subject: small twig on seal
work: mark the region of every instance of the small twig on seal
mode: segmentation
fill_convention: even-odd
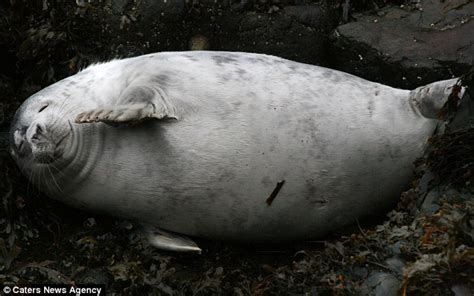
[[[270,195],[266,200],[266,202],[268,205],[269,206],[271,205],[273,201],[276,197],[285,182],[285,180],[282,180],[277,182],[276,186]]]

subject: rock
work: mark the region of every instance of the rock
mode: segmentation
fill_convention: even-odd
[[[321,6],[317,5],[297,5],[293,6],[287,6],[283,9],[285,14],[293,17],[299,22],[306,25],[317,28],[320,27],[324,27],[326,24],[326,14]]]
[[[449,125],[450,131],[454,131],[468,127],[474,127],[474,98],[468,95],[468,91],[466,91],[457,110],[454,118]]]
[[[419,182],[418,189],[420,193],[420,195],[423,195],[427,193],[428,192],[430,183],[434,180],[435,176],[429,169],[425,168],[424,172]]]
[[[472,193],[465,190],[459,190],[455,189],[448,185],[446,186],[435,186],[429,190],[422,203],[420,207],[420,213],[431,215],[438,211],[443,201],[452,200],[468,200],[472,198]]]
[[[334,35],[334,50],[335,66],[340,69],[376,81],[382,81],[393,86],[411,88],[437,80],[445,79],[462,74],[468,70],[473,63],[474,49],[474,2],[465,3],[461,5],[450,5],[454,1],[429,0],[423,0],[419,10],[410,10],[397,7],[388,7],[383,9],[384,15],[355,15],[357,21],[339,26]]]
[[[405,261],[398,257],[392,257],[385,260],[385,264],[394,272],[399,275],[402,275],[403,273],[403,269],[405,266]]]
[[[451,288],[451,290],[455,296],[472,296],[474,292],[474,290],[470,288],[468,284],[464,283],[456,283],[458,284],[454,284]]]
[[[105,270],[101,268],[92,268],[94,269],[85,270],[77,275],[75,279],[75,282],[81,284],[104,284],[107,286],[109,286],[112,280],[112,276]]]
[[[393,255],[401,255],[404,247],[405,246],[409,244],[409,242],[405,240],[397,240],[395,243],[388,245],[388,248]]]
[[[398,291],[402,283],[393,275],[388,273],[380,272],[372,272],[365,282],[363,284],[361,288],[361,295],[387,296],[394,296],[398,295]]]
[[[222,276],[224,272],[224,271],[223,267],[217,267],[215,270],[214,275],[217,276]]]
[[[435,213],[440,208],[439,201],[439,200],[441,196],[440,189],[438,188],[433,188],[428,192],[423,201],[420,208],[420,212],[424,214],[428,214],[431,215]]]
[[[362,278],[363,279],[367,277],[368,276],[368,272],[367,268],[358,266],[355,266],[352,271],[354,277],[358,278]]]
[[[119,36],[110,45],[117,55],[124,56],[167,50],[191,50],[192,39],[196,36],[202,36],[207,39],[206,49],[217,50],[242,51],[271,54],[298,61],[315,64],[325,64],[328,39],[326,32],[327,15],[322,5],[300,5],[286,6],[271,13],[261,12],[252,8],[253,1],[238,1],[230,5],[203,2],[198,5],[192,5],[183,1],[144,1],[131,4],[125,0],[112,5],[111,13],[107,17],[107,26],[112,36]],[[126,42],[132,36],[140,42]]]

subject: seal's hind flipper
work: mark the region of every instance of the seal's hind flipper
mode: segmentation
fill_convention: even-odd
[[[168,101],[163,93],[159,89],[146,86],[131,86],[126,89],[113,106],[107,106],[82,112],[76,116],[75,123],[81,123],[102,122],[111,124],[130,123],[135,123],[151,119],[178,119],[176,113],[176,108]]]
[[[458,78],[457,78],[434,82],[427,85],[416,88],[410,92],[409,97],[410,103],[418,109],[418,110],[424,117],[432,119],[444,119],[445,112],[444,108],[448,108],[447,103],[452,103],[454,102],[449,102],[450,98],[454,100],[455,108],[459,104],[465,90],[465,88],[461,86]]]
[[[162,229],[151,227],[145,229],[148,240],[151,245],[159,249],[178,252],[183,252],[196,253],[200,254],[202,250],[196,243],[186,236],[162,230]]]

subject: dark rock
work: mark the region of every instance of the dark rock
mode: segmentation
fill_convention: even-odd
[[[317,28],[310,27],[302,24],[293,17],[284,13],[277,12],[271,15],[258,13],[249,13],[240,17],[239,26],[232,25],[234,24],[228,20],[233,16],[227,16],[226,20],[222,22],[222,31],[227,33],[225,33],[210,39],[219,40],[215,45],[218,49],[244,51],[271,54],[298,61],[315,64],[324,64],[327,39],[325,35]]]
[[[398,240],[393,244],[389,245],[388,248],[393,255],[400,255],[402,254],[402,250],[404,247],[404,246],[409,244],[408,241],[404,240]]]
[[[454,284],[451,288],[451,290],[455,296],[472,296],[474,292],[474,291],[468,284],[464,283],[457,283],[459,284]]]
[[[115,54],[122,57],[144,53],[168,50],[189,50],[191,41],[196,36],[204,36],[208,42],[206,49],[215,50],[244,51],[271,54],[303,62],[315,64],[324,64],[328,45],[327,30],[327,14],[321,5],[310,5],[290,6],[275,10],[271,13],[250,10],[248,6],[251,1],[232,2],[231,7],[225,6],[215,3],[201,3],[197,6],[183,1],[169,1],[165,3],[161,1],[144,1],[129,5],[122,1],[113,4],[110,14],[106,15],[108,34],[115,36],[110,45]]]
[[[327,16],[324,10],[321,6],[317,5],[300,5],[298,6],[288,6],[284,8],[284,13],[295,18],[295,19],[303,24],[313,27],[323,27],[327,24],[326,16]]]
[[[433,214],[437,211],[438,211],[440,207],[439,202],[441,195],[439,188],[434,188],[428,192],[424,199],[420,209],[420,212],[426,214]]]
[[[334,34],[334,62],[337,68],[376,81],[382,81],[387,84],[400,87],[411,88],[437,80],[445,79],[463,74],[473,64],[474,48],[474,23],[471,19],[474,14],[474,3],[470,2],[459,6],[449,6],[445,1],[437,0],[423,5],[426,1],[421,1],[421,10],[411,11],[397,7],[388,7],[383,10],[383,15],[356,15],[357,21],[339,26]]]
[[[467,90],[464,95],[456,112],[455,116],[449,125],[450,131],[454,131],[468,127],[474,127],[474,98],[469,95]]]
[[[398,291],[400,287],[400,281],[393,275],[388,273],[380,272],[373,272],[367,279],[363,284],[361,288],[361,294],[364,295],[385,296],[389,296],[393,295],[394,296],[398,295]]]
[[[85,284],[104,284],[107,286],[109,286],[112,280],[112,277],[108,272],[101,268],[95,268],[93,269],[85,270],[77,275],[75,279],[76,283]]]
[[[392,257],[385,260],[385,264],[390,268],[390,270],[399,275],[402,275],[403,273],[403,268],[405,267],[405,263],[404,260],[398,257]]]

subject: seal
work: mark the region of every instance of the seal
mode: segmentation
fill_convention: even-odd
[[[438,123],[437,114],[446,102],[457,79],[441,81],[409,91],[374,83],[339,71],[295,62],[268,55],[234,52],[193,51],[189,52],[164,52],[96,64],[29,97],[18,110],[11,127],[11,153],[23,172],[45,193],[70,205],[138,221],[151,227],[148,232],[152,245],[169,250],[192,251],[201,250],[187,235],[220,240],[255,242],[279,242],[319,237],[369,214],[391,208],[412,177],[412,162],[421,155],[426,141],[433,133]]]

